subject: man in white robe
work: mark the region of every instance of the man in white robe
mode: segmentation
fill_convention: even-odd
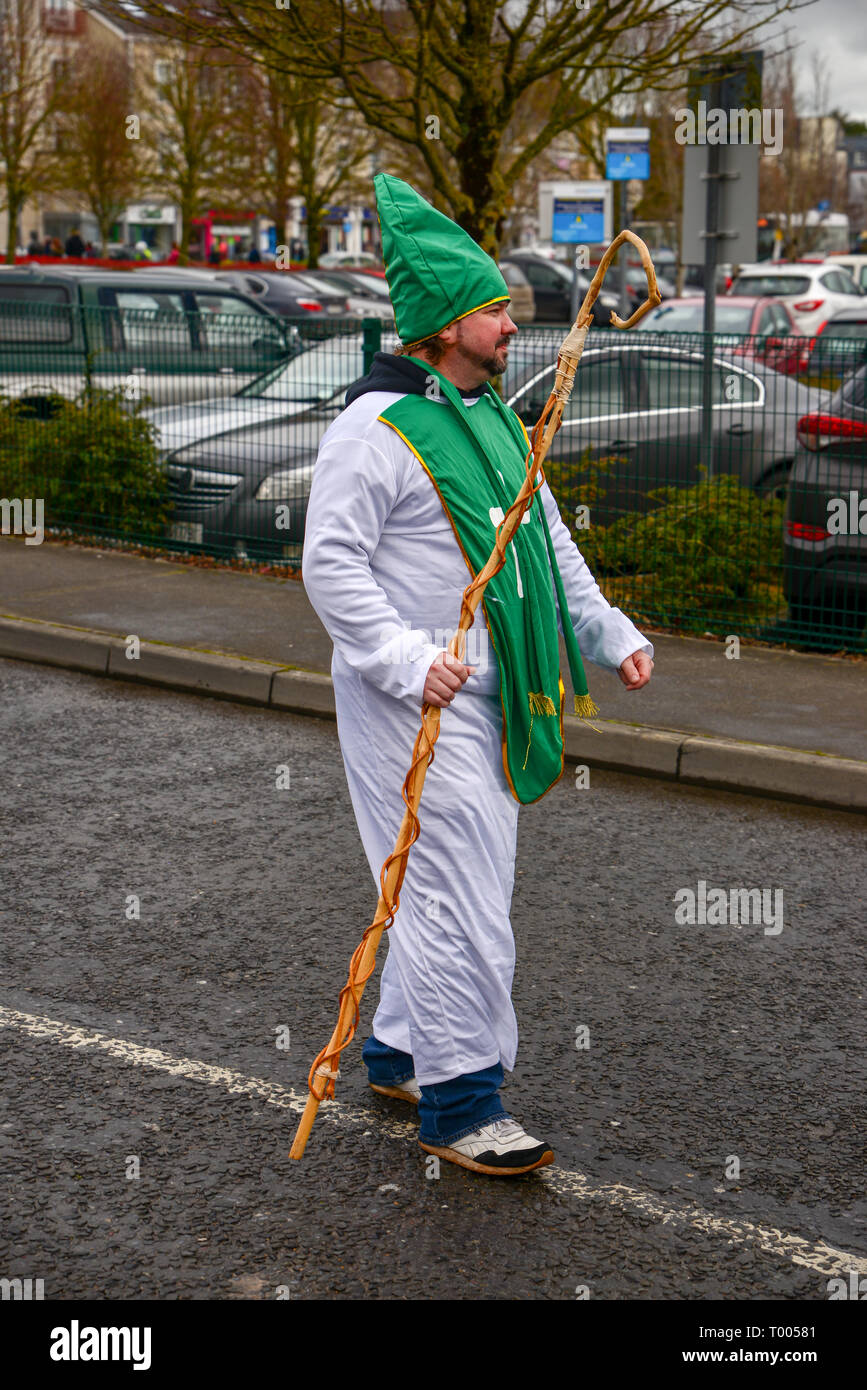
[[[418,1102],[422,1148],[484,1174],[517,1175],[554,1160],[549,1145],[532,1137],[504,1110],[499,1092],[504,1070],[514,1069],[519,1031],[510,995],[516,954],[509,916],[513,888],[518,806],[504,771],[499,669],[481,604],[469,633],[464,663],[445,653],[471,575],[443,505],[416,453],[379,416],[406,393],[424,393],[430,386],[423,367],[405,356],[377,353],[372,371],[347,393],[347,406],[321,440],[308,507],[302,569],[306,593],[334,643],[332,672],[339,739],[354,813],[378,894],[382,864],[393,850],[405,808],[401,793],[425,701],[443,707],[441,728],[419,806],[420,836],[411,848],[382,976],[379,1006],[363,1054],[375,1090]],[[618,672],[629,689],[639,689],[651,678],[653,647],[623,613],[607,604],[563,522],[546,483],[537,494],[545,510],[581,653],[592,662]],[[485,409],[482,384],[504,370],[515,325],[507,314],[508,290],[494,302],[462,314],[412,348],[414,358],[429,362],[459,389],[468,409]]]

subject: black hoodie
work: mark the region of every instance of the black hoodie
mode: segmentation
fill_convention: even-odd
[[[364,394],[374,391],[426,395],[431,376],[421,366],[405,357],[378,351],[374,355],[371,371],[349,387],[345,396],[345,407]],[[484,392],[483,385],[467,390],[457,388],[465,399],[474,399]]]

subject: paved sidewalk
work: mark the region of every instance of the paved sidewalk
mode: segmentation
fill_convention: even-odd
[[[29,547],[18,537],[0,537],[0,654],[63,665],[326,715],[334,712],[329,683],[331,644],[298,581],[51,542]],[[855,809],[867,808],[867,660],[807,654],[743,645],[739,660],[726,659],[723,642],[648,633],[656,648],[652,684],[640,692],[626,692],[616,675],[588,665],[588,680],[601,713],[597,733],[568,718],[567,755],[596,764]],[[147,647],[147,660],[129,662],[119,640],[134,633]]]

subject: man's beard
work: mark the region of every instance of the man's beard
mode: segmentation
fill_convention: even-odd
[[[458,353],[468,362],[485,374],[484,380],[498,376],[504,371],[507,364],[506,352],[508,343],[497,349],[492,356],[484,356],[468,348],[459,340],[456,345]]]

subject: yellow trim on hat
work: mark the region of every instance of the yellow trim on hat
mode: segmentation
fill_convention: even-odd
[[[505,294],[485,302],[450,320],[440,328],[424,335],[425,336],[410,343],[403,343],[404,348],[410,349],[429,338],[435,336],[449,326],[478,311],[497,303],[507,302],[511,300],[511,294]]]

